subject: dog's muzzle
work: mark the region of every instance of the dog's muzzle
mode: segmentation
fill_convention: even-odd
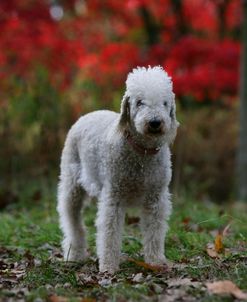
[[[148,126],[148,132],[151,133],[156,134],[160,134],[164,131],[162,131],[163,126],[163,122],[159,119],[155,118],[157,119],[153,119],[149,121]]]

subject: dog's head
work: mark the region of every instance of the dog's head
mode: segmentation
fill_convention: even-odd
[[[150,68],[139,67],[133,70],[128,76],[126,83],[126,91],[121,104],[120,125],[122,129],[131,129],[148,140],[158,140],[163,139],[169,143],[173,142],[175,138],[177,128],[179,124],[176,119],[176,115],[175,96],[173,92],[173,88],[171,79],[165,71],[161,67],[157,66],[157,67]]]

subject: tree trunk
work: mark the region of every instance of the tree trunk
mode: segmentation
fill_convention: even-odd
[[[238,154],[237,171],[238,177],[237,181],[238,189],[238,195],[239,199],[243,201],[247,201],[247,0],[242,0],[243,12],[242,37],[243,46],[242,51],[241,71],[240,86],[240,110],[239,114],[240,122],[239,145]]]
[[[145,5],[142,5],[140,8],[140,14],[143,20],[147,36],[147,42],[149,46],[151,46],[157,44],[159,41],[159,37],[161,29],[161,27],[157,24],[155,20],[148,10]]]

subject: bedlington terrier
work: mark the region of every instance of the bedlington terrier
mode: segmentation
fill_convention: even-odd
[[[99,271],[113,273],[119,268],[121,242],[126,208],[134,206],[140,208],[141,226],[145,261],[153,265],[162,265],[166,263],[164,252],[164,245],[165,235],[168,228],[167,223],[171,210],[171,205],[168,187],[171,177],[171,166],[169,146],[175,138],[178,124],[175,114],[175,99],[171,79],[160,65],[152,68],[138,67],[128,74],[125,93],[122,100],[120,113],[104,110],[97,111],[84,115],[73,125],[68,134],[62,154],[60,182],[58,188],[58,210],[60,218],[60,225],[64,235],[63,245],[64,259],[71,261],[82,261],[86,256],[86,248],[84,227],[81,221],[81,210],[84,199],[95,196],[98,200],[98,210],[96,222],[97,231],[96,242],[99,261]]]

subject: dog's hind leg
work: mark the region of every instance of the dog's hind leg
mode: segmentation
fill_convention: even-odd
[[[57,209],[59,214],[60,220],[60,226],[62,230],[64,238],[62,243],[64,255],[64,259],[70,261],[80,261],[84,259],[86,255],[86,251],[85,232],[81,217],[81,212],[83,201],[83,199],[87,198],[87,194],[83,189],[78,183],[78,180],[80,172],[80,164],[75,161],[75,157],[70,153],[66,155],[66,145],[63,153],[61,165],[61,173],[60,180],[58,188],[58,202]]]

